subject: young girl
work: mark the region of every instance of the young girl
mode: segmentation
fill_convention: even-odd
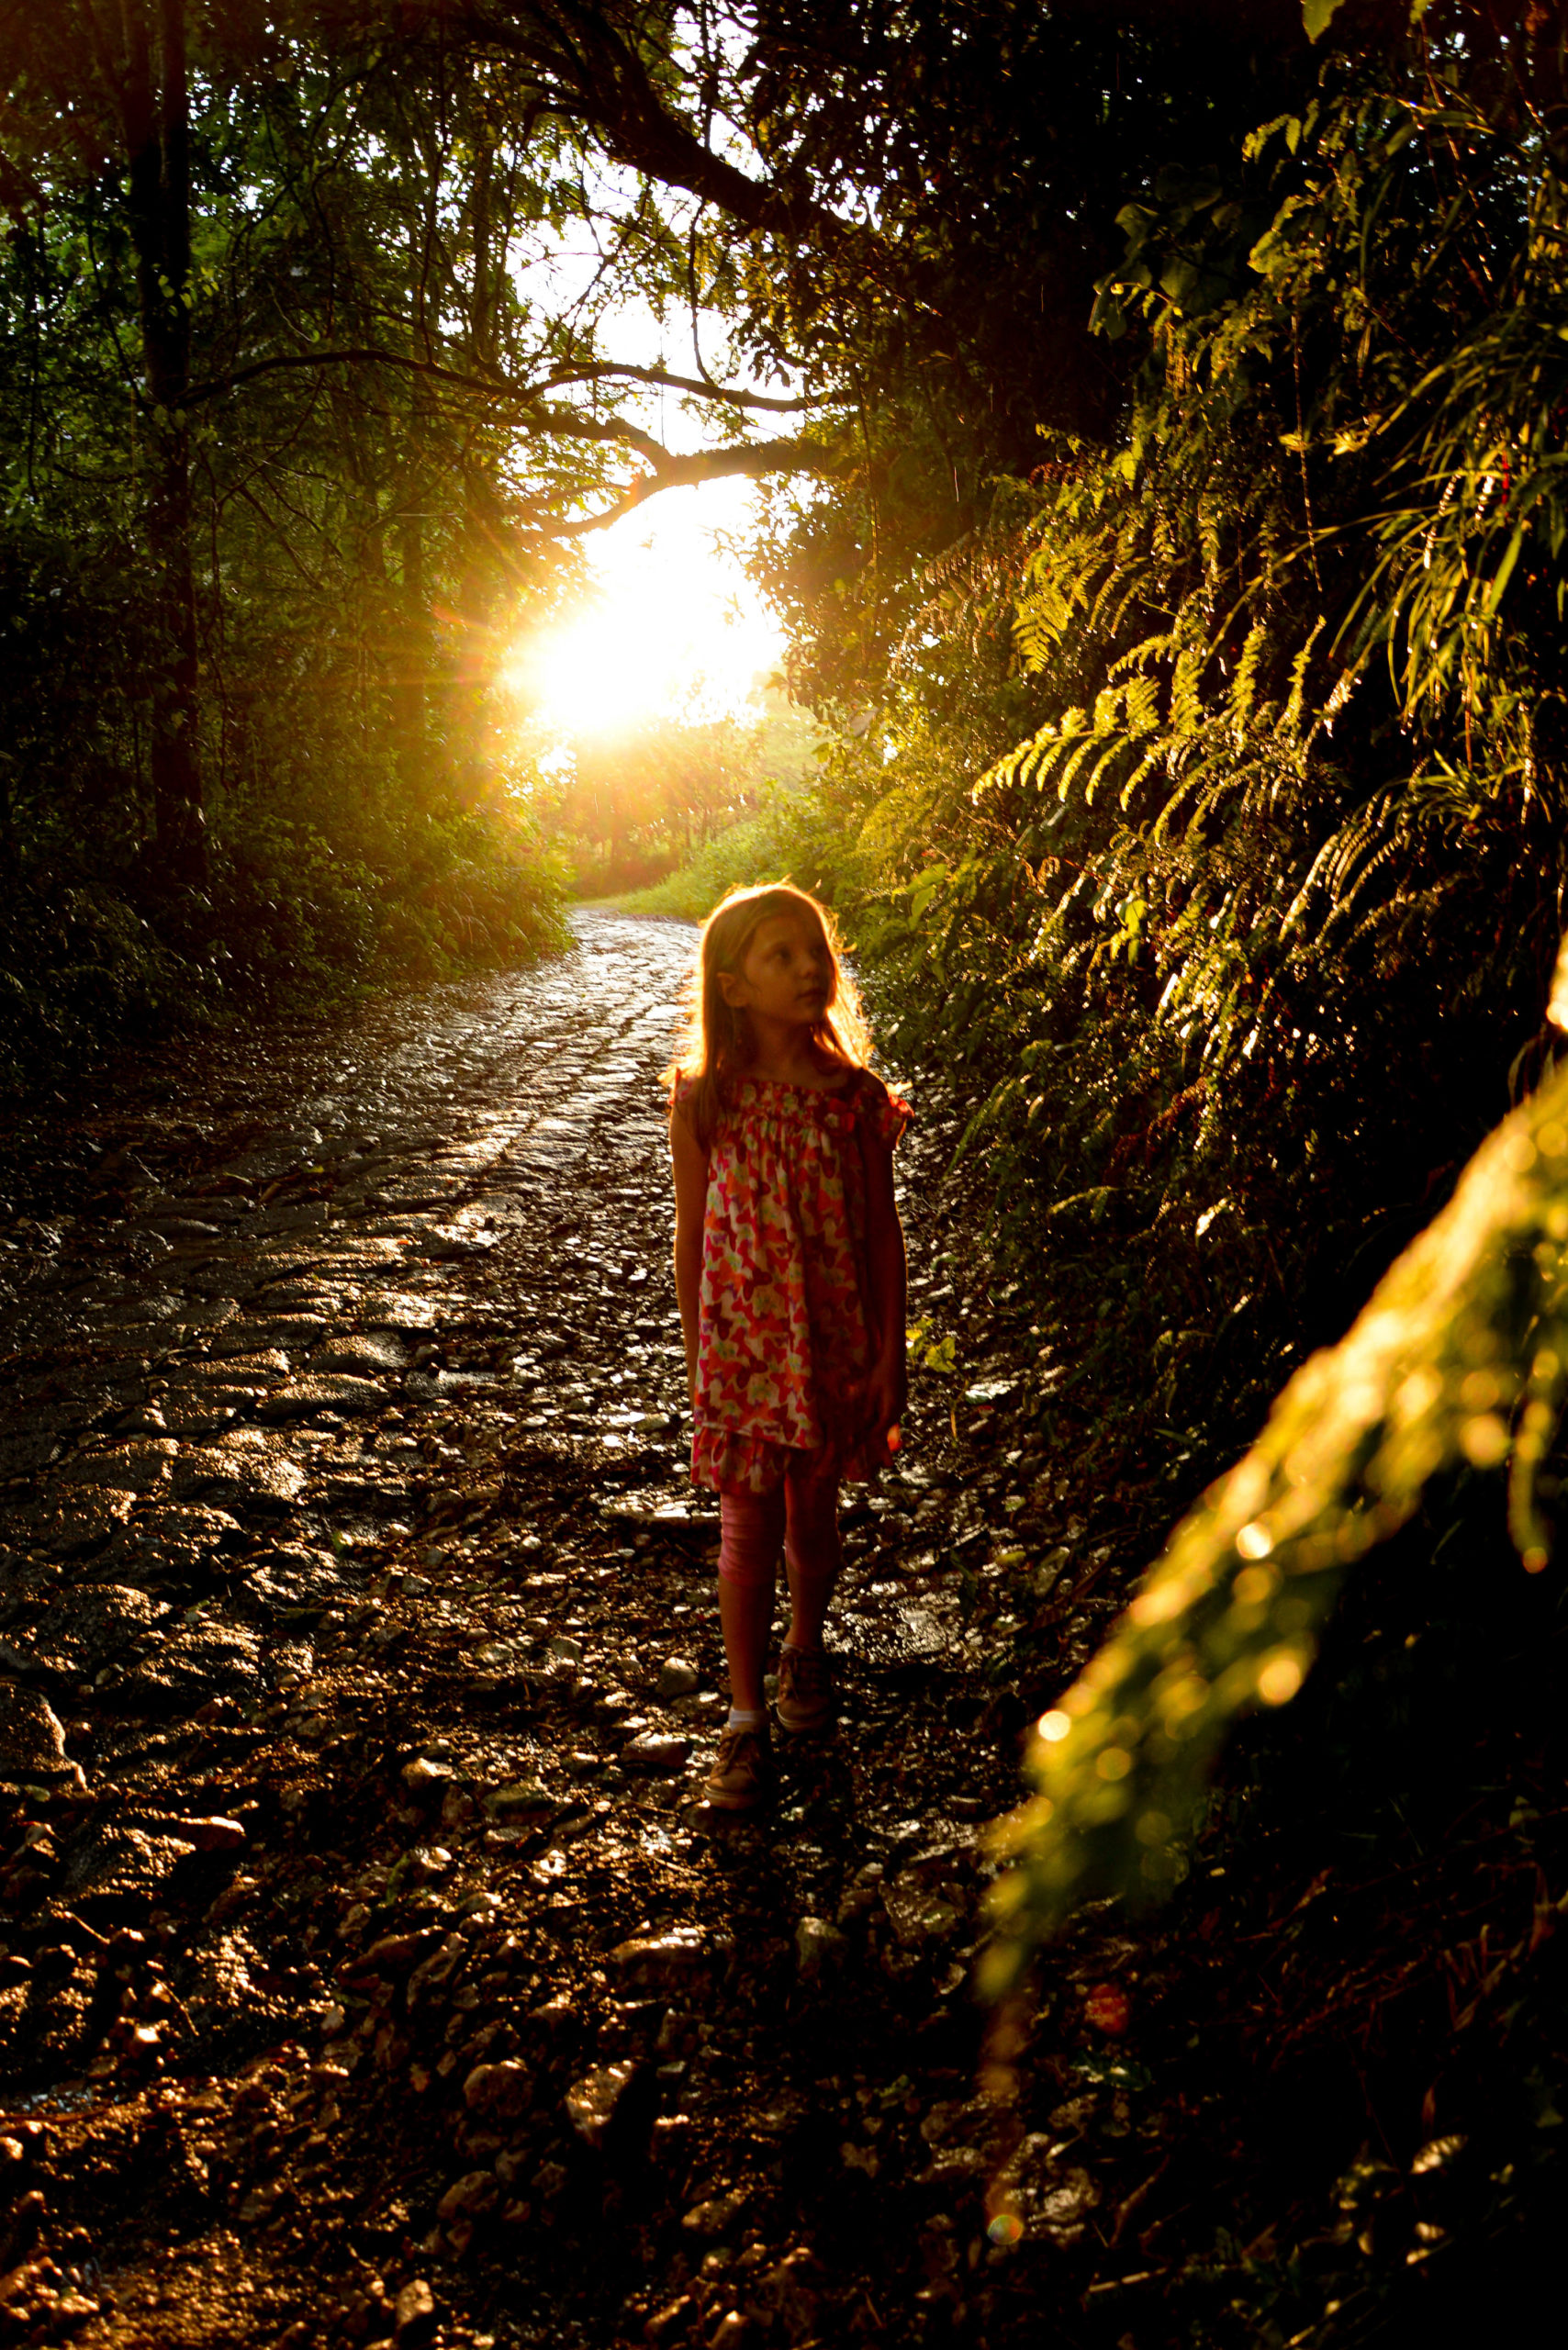
[[[692,1479],[721,1494],[720,1607],[733,1703],[706,1795],[721,1809],[749,1810],[769,1792],[770,1755],[763,1684],[778,1555],[784,1551],[792,1614],[779,1664],[776,1712],[785,1731],[818,1731],[833,1718],[832,1689],[821,1637],[840,1558],[835,1512],[840,1480],[868,1480],[890,1457],[905,1399],[905,1263],[890,1159],[910,1113],[866,1067],[870,1043],[852,983],[840,971],[828,914],[811,896],[783,885],[734,891],[705,923],[687,1046],[671,1071],[671,1141],[677,1206],[675,1267],[693,1411]]]

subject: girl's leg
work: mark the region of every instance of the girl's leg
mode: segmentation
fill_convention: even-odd
[[[838,1480],[836,1473],[792,1462],[787,1481],[787,1528],[784,1550],[792,1613],[786,1644],[798,1651],[820,1651],[825,1615],[842,1563],[837,1522]]]
[[[763,1682],[778,1562],[784,1534],[785,1497],[781,1488],[766,1494],[724,1492],[721,1494],[720,1613],[734,1711],[761,1714],[765,1706]]]

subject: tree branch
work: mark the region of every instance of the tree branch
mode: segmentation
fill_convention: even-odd
[[[191,388],[185,396],[187,405],[212,398],[271,373],[342,365],[383,364],[442,381],[459,388],[528,409],[535,408],[543,394],[577,384],[619,379],[686,393],[719,405],[775,413],[800,413],[829,403],[809,397],[785,398],[719,386],[659,369],[606,361],[557,371],[530,385],[499,376],[479,375],[375,346],[347,346],[331,350],[274,354],[207,379]]]
[[[592,125],[613,157],[667,186],[682,188],[747,228],[800,238],[813,230],[831,244],[851,242],[865,247],[868,263],[876,249],[866,232],[799,190],[755,180],[711,149],[689,123],[666,105],[638,50],[610,21],[597,0],[532,0],[525,6],[502,0],[472,0],[455,15],[472,44],[521,59],[560,84],[562,109]]]
[[[540,520],[541,536],[555,539],[571,538],[610,525],[663,490],[727,476],[746,476],[756,479],[780,473],[804,473],[828,478],[841,472],[851,460],[847,453],[825,442],[806,438],[790,438],[680,454],[663,453],[652,472],[640,475],[614,504],[593,514],[566,521]]]

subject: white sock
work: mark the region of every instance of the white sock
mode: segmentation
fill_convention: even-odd
[[[729,1711],[726,1728],[757,1729],[765,1723],[767,1717],[764,1709],[745,1710],[733,1707]]]

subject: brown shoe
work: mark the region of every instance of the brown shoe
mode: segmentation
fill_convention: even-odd
[[[781,1650],[775,1709],[780,1727],[791,1734],[809,1734],[823,1730],[832,1721],[835,1711],[832,1680],[827,1660],[822,1650],[798,1651],[787,1646]]]
[[[738,1812],[752,1809],[766,1802],[772,1794],[772,1758],[766,1723],[759,1727],[727,1726],[721,1735],[716,1760],[706,1780],[703,1793],[708,1803],[716,1808]]]

